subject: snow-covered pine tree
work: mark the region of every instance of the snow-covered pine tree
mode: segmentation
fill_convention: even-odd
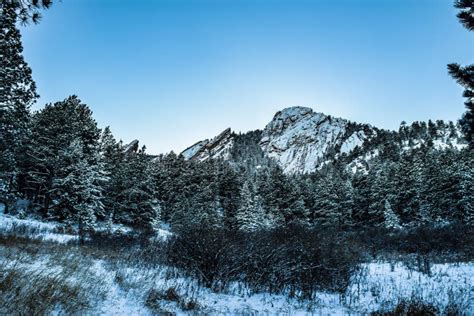
[[[386,228],[392,229],[396,229],[401,228],[399,218],[392,209],[390,201],[389,202],[390,197],[387,197],[387,199],[385,199],[384,206],[384,214],[383,212],[384,220],[384,224]]]
[[[117,202],[117,197],[121,189],[121,166],[124,160],[124,153],[120,142],[117,142],[111,132],[109,127],[106,127],[102,132],[100,140],[100,158],[103,163],[105,172],[109,176],[109,180],[104,185],[104,207],[107,211],[108,220],[113,222],[115,211],[118,207]]]
[[[155,229],[159,222],[161,209],[157,200],[154,182],[154,171],[150,159],[145,153],[145,146],[136,153],[132,152],[127,154],[120,168],[120,185],[116,199],[117,207],[115,214],[115,220],[122,223],[149,230]]]
[[[474,64],[462,66],[456,63],[448,64],[448,72],[459,84],[465,88],[462,96],[467,99],[464,103],[467,109],[460,121],[463,133],[470,147],[474,149]],[[457,15],[462,25],[469,31],[474,31],[474,0],[457,0],[454,6],[460,10]]]
[[[295,180],[285,175],[280,167],[276,166],[274,167],[270,167],[267,175],[266,171],[258,176],[261,177],[258,181],[259,185],[259,193],[265,201],[265,207],[269,212],[278,222],[276,225],[294,223],[308,223],[308,212],[305,206],[301,192]]]
[[[217,161],[210,160],[194,165],[192,170],[194,174],[188,190],[188,195],[192,200],[192,216],[196,224],[202,227],[215,228],[221,228],[224,224],[224,215],[218,194],[218,190]]]
[[[437,156],[439,153],[433,151],[433,149],[429,149],[424,152],[419,164],[419,171],[416,183],[416,187],[418,194],[419,208],[417,217],[412,219],[421,224],[427,224],[433,222],[433,219],[439,219],[442,212],[441,206],[438,195],[440,190],[441,182],[445,181],[442,176],[442,169],[438,165]]]
[[[430,187],[428,197],[432,202],[431,217],[440,223],[446,222],[461,221],[462,213],[459,203],[461,198],[460,193],[460,185],[462,174],[460,170],[463,163],[458,150],[450,149],[444,150],[432,150],[425,160],[425,164],[429,165],[433,165],[428,172],[427,183]]]
[[[461,198],[460,205],[462,209],[462,221],[469,225],[474,225],[474,194],[473,190],[474,186],[474,156],[470,150],[466,150],[462,153],[464,157],[463,162],[461,169],[460,194]]]
[[[292,223],[301,225],[305,225],[309,224],[309,212],[304,202],[303,196],[297,178],[291,178],[287,180],[289,185],[288,198],[288,205],[284,212],[286,219],[287,223]]]
[[[393,184],[396,189],[394,193],[395,197],[391,205],[395,213],[399,215],[402,224],[416,220],[419,214],[419,206],[420,202],[419,197],[419,186],[421,157],[420,155],[415,155],[410,153],[406,153],[401,155],[400,159],[396,165],[396,169],[394,175]]]
[[[235,217],[238,230],[245,232],[253,232],[257,231],[261,229],[267,229],[272,227],[271,219],[267,216],[263,207],[263,202],[261,198],[257,194],[256,196],[254,185],[251,181],[248,180],[244,182],[240,195],[240,204]]]
[[[315,203],[312,217],[315,224],[326,225],[336,225],[340,226],[352,224],[352,201],[350,184],[342,179],[333,171],[331,171],[325,175],[317,178],[314,187]]]
[[[378,161],[374,162],[369,172],[370,183],[372,183],[370,193],[370,204],[369,208],[368,215],[369,222],[378,225],[383,223],[384,219],[385,201],[388,194],[392,193],[393,189],[391,178],[394,174],[393,166],[390,162]]]
[[[178,218],[181,214],[174,216],[176,211],[183,208],[178,206],[179,203],[183,202],[182,196],[184,196],[183,191],[186,185],[186,183],[189,179],[188,174],[189,165],[191,162],[184,160],[183,156],[178,156],[173,152],[172,152],[156,159],[155,159],[154,163],[158,165],[154,177],[154,186],[156,189],[156,193],[161,203],[162,221],[170,221],[173,217]]]
[[[231,166],[226,162],[221,163],[220,171],[218,177],[218,186],[220,202],[224,211],[225,223],[227,228],[234,229],[236,225],[235,220],[236,213],[239,205],[239,192],[241,184],[240,174]]]
[[[31,74],[31,70],[21,54],[23,50],[20,32],[16,26],[17,14],[13,5],[8,1],[3,1],[0,6],[0,120],[0,199],[7,199],[6,198],[17,190],[17,177],[20,172],[21,159],[25,159],[22,155],[25,151],[25,142],[28,137],[28,126],[30,115],[29,108],[37,99],[36,86]]]
[[[299,182],[299,186],[301,194],[304,204],[308,211],[308,220],[311,224],[313,221],[313,217],[312,217],[314,209],[315,201],[314,186],[313,182],[310,177],[306,176],[307,175],[302,175],[298,182]]]
[[[353,213],[353,218],[356,223],[364,225],[368,223],[370,219],[369,214],[371,187],[368,175],[361,171],[357,171],[352,178],[352,188],[353,186],[352,194],[352,199],[354,204]]]
[[[27,151],[29,162],[28,178],[24,190],[37,206],[39,206],[45,215],[61,216],[53,213],[57,208],[51,212],[50,207],[54,204],[53,183],[61,171],[63,160],[62,154],[75,140],[81,144],[84,158],[89,165],[99,165],[100,161],[98,154],[100,132],[89,108],[76,97],[72,96],[62,101],[46,105],[44,109],[35,114],[32,120],[32,132],[34,136],[29,141]]]
[[[92,227],[95,222],[97,215],[104,216],[104,209],[102,201],[103,189],[103,183],[109,179],[104,175],[103,165],[99,160],[93,163],[89,162],[83,151],[83,145],[79,139],[72,141],[70,145],[59,153],[60,159],[56,175],[53,181],[51,190],[52,194],[52,198],[55,203],[56,213],[63,219],[71,220],[78,224],[80,239],[82,243],[87,233]]]

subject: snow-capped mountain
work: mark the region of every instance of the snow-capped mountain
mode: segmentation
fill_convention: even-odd
[[[465,147],[458,132],[458,127],[452,123],[446,124],[440,120],[436,123],[415,122],[410,128],[402,125],[399,132],[389,131],[376,128],[367,124],[360,124],[314,111],[310,108],[297,106],[286,108],[276,113],[273,118],[259,134],[258,144],[265,157],[272,158],[281,166],[285,173],[308,173],[316,171],[328,163],[342,157],[352,157],[347,163],[363,160],[368,160],[378,155],[380,148],[384,142],[392,142],[402,151],[419,148],[423,144],[429,145],[429,139],[434,147],[444,149],[448,147],[458,148]],[[232,159],[232,148],[241,135],[234,134],[229,127],[213,139],[200,141],[183,151],[182,154],[185,158],[201,161],[211,158],[217,158]],[[432,126],[435,126],[436,132],[432,132]]]
[[[201,161],[210,158],[216,158],[220,157],[225,159],[229,157],[229,151],[233,144],[233,140],[234,136],[232,133],[230,128],[228,128],[217,136],[210,140],[206,139],[198,142],[186,149],[181,153],[186,159],[192,159]]]
[[[364,141],[376,135],[376,131],[367,125],[357,125],[340,118],[333,118],[322,113],[318,113],[307,107],[290,107],[276,113],[272,121],[264,129],[260,145],[267,156],[275,159],[286,173],[300,172],[305,173],[314,171],[328,161],[333,159],[335,155],[352,151],[357,146],[361,146]]]

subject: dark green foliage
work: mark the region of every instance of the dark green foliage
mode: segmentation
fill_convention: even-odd
[[[265,230],[296,225],[303,227],[328,226],[349,229],[356,226],[388,227],[396,229],[428,224],[445,225],[459,222],[473,224],[473,155],[471,149],[458,149],[463,143],[457,132],[462,129],[468,142],[472,145],[473,66],[449,65],[450,74],[465,88],[467,112],[459,126],[441,121],[402,123],[398,132],[380,130],[363,124],[349,123],[342,139],[346,139],[356,132],[364,133],[369,138],[349,153],[339,154],[340,148],[330,148],[325,166],[310,175],[285,174],[273,159],[265,156],[260,145],[262,132],[258,130],[234,136],[229,160],[211,159],[202,162],[188,161],[174,153],[151,157],[134,142],[134,146],[126,147],[114,138],[109,128],[99,130],[89,108],[74,96],[48,106],[31,116],[29,108],[37,97],[31,71],[23,60],[20,35],[14,24],[19,20],[35,20],[39,9],[48,8],[52,1],[12,1],[1,2],[2,18],[1,40],[2,52],[0,111],[0,201],[9,206],[15,199],[26,198],[32,202],[32,209],[47,217],[78,223],[82,227],[92,226],[96,219],[125,224],[147,230],[155,229],[161,220],[170,223],[177,232],[197,227],[227,229],[232,232]],[[469,30],[472,16],[471,0],[455,3],[461,11],[459,17]]]
[[[235,135],[234,139],[234,143],[230,153],[233,161],[249,170],[255,170],[255,166],[264,166],[270,163],[270,161],[264,154],[259,144],[261,137],[262,132],[259,130],[257,130],[242,134]]]
[[[235,218],[240,202],[241,180],[242,182],[241,176],[235,168],[231,167],[229,164],[223,163],[220,168],[218,175],[218,192],[220,203],[224,212],[225,220],[228,227],[232,228],[236,228],[236,223]]]
[[[72,187],[68,191],[60,182],[71,176],[74,168],[78,169],[77,176],[83,176],[78,174],[84,170],[80,168],[98,166],[99,160],[98,152],[100,132],[89,108],[73,95],[63,101],[48,105],[33,117],[31,129],[32,133],[35,137],[31,138],[27,148],[28,162],[28,172],[23,190],[41,209],[44,215],[61,219],[71,217],[71,213],[74,206],[66,201],[69,197],[68,192],[73,192],[76,188]],[[68,152],[69,148],[74,152]],[[81,157],[75,157],[76,153]]]
[[[461,9],[460,10],[457,15],[458,18],[464,27],[470,31],[474,30],[474,1],[472,0],[456,0],[454,5],[457,9]]]
[[[466,139],[471,147],[474,148],[474,65],[461,66],[455,62],[448,65],[448,73],[464,88],[463,97],[466,98],[465,105],[467,109],[460,121],[461,126]],[[474,30],[474,0],[458,0],[454,2],[456,8],[460,9],[457,15],[458,18],[464,27],[469,31]]]
[[[161,207],[156,195],[156,190],[154,184],[154,176],[157,171],[155,165],[145,153],[145,148],[141,148],[137,153],[127,153],[119,166],[117,172],[114,176],[118,178],[115,190],[116,197],[113,201],[113,205],[114,212],[113,217],[114,221],[136,227],[148,229],[154,229],[158,224],[161,214]]]
[[[103,200],[104,208],[108,210],[108,217],[98,216],[102,220],[112,220],[118,208],[116,201],[123,185],[122,184],[121,168],[125,157],[125,155],[122,149],[121,143],[116,141],[111,132],[109,127],[106,127],[102,132],[100,140],[100,153],[103,164],[104,172],[109,177],[109,181],[103,184],[104,190],[104,196]]]
[[[18,189],[18,181],[20,181],[23,165],[26,158],[24,154],[26,140],[31,136],[29,132],[29,124],[30,116],[29,109],[38,97],[35,83],[32,78],[32,73],[22,55],[23,50],[20,33],[15,24],[17,15],[12,6],[2,2],[0,6],[0,99],[0,200],[11,200]]]
[[[24,25],[32,22],[36,24],[41,20],[41,15],[40,10],[49,9],[54,1],[50,0],[2,0],[0,3],[0,8],[8,7],[15,11],[17,18],[20,23]]]
[[[341,227],[349,225],[352,223],[352,213],[355,208],[354,202],[352,198],[353,194],[352,188],[349,182],[341,178],[337,172],[333,171],[319,177],[317,179],[312,186],[314,190],[310,193],[313,197],[313,204],[311,208],[309,208],[311,216],[312,222],[316,224],[335,226]]]

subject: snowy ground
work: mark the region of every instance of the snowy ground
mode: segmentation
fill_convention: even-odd
[[[61,245],[59,250],[48,244],[42,252],[32,254],[28,252],[22,253],[24,246],[0,245],[0,272],[14,270],[29,279],[40,281],[44,278],[54,277],[55,284],[59,282],[67,284],[68,288],[78,288],[83,292],[80,297],[87,302],[87,313],[105,315],[148,315],[169,312],[180,314],[192,313],[196,311],[214,314],[277,314],[304,315],[308,314],[331,315],[363,315],[375,311],[391,310],[401,299],[417,298],[436,307],[442,312],[448,304],[455,302],[468,314],[474,314],[474,263],[444,264],[433,264],[429,275],[409,268],[401,262],[371,262],[362,265],[359,273],[353,276],[351,283],[345,294],[318,293],[313,300],[300,300],[283,295],[264,293],[253,293],[242,284],[236,283],[218,293],[199,285],[196,280],[186,277],[178,270],[164,266],[151,267],[123,259],[109,259],[104,255],[102,259],[84,252],[74,243],[65,245],[64,243],[76,239],[75,235],[65,234],[59,224],[46,223],[31,219],[20,219],[0,213],[0,234],[5,235],[17,233],[32,240],[40,241],[45,240]],[[50,312],[60,314],[75,306],[63,307],[59,304]],[[170,233],[164,226],[157,236],[165,239]],[[50,249],[58,252],[49,254]],[[120,227],[126,231],[127,227]]]
[[[0,234],[13,234],[31,239],[50,241],[61,243],[65,243],[78,240],[78,235],[73,233],[75,229],[74,226],[68,228],[66,225],[54,222],[46,222],[31,218],[19,218],[15,216],[4,214],[4,209],[3,204],[0,204]],[[103,223],[94,229],[97,231],[107,231],[111,233],[120,233],[122,234],[131,232],[133,229],[129,227],[118,224],[109,225]],[[172,234],[168,225],[162,225],[162,227],[157,228],[156,232],[155,239],[160,240],[165,240]],[[69,233],[66,233],[68,230],[73,232]]]
[[[474,263],[442,264],[435,264],[431,266],[430,275],[410,269],[400,262],[373,262],[363,265],[361,273],[353,277],[353,281],[346,294],[344,300],[345,305],[358,312],[365,313],[375,310],[389,310],[401,299],[407,299],[414,298],[443,310],[451,303],[460,305],[464,311],[469,311],[470,316],[474,314]]]
[[[30,218],[22,219],[3,213],[3,204],[0,208],[0,234],[14,234],[18,236],[27,237],[30,239],[36,239],[61,243],[66,243],[72,240],[77,240],[77,236],[75,235],[64,233],[66,226],[55,223],[45,222]]]

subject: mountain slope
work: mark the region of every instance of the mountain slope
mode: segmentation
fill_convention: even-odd
[[[238,135],[227,129],[211,140],[203,140],[184,150],[182,154],[185,158],[201,161],[211,158],[220,158],[232,160],[239,160],[235,154],[235,144],[239,145],[239,153],[246,150],[241,148],[244,143],[254,155],[262,155],[275,161],[282,168],[285,173],[312,173],[327,164],[341,159],[354,170],[354,165],[363,166],[365,162],[378,155],[382,151],[392,150],[402,152],[416,149],[425,146],[432,146],[439,149],[453,148],[458,149],[465,146],[459,131],[459,127],[451,122],[446,124],[442,121],[432,122],[416,122],[409,126],[402,124],[399,131],[390,131],[376,128],[367,124],[361,124],[313,111],[312,108],[296,106],[286,108],[276,113],[273,118],[262,131],[249,132],[252,136]],[[261,161],[260,157],[250,158],[247,153],[245,160]],[[261,148],[261,152],[254,150],[256,145]],[[256,144],[249,144],[249,140],[256,141]]]
[[[290,107],[276,113],[272,121],[264,129],[260,145],[267,156],[275,159],[286,173],[305,173],[312,172],[334,158],[337,153],[349,152],[357,146],[361,146],[363,142],[376,135],[376,131],[368,125],[355,124],[340,118],[333,118],[322,113],[313,112],[311,108],[301,107]]]
[[[233,144],[233,136],[229,127],[217,136],[210,140],[206,139],[198,142],[184,150],[181,154],[187,159],[199,160],[200,161],[210,158],[228,158],[229,151]]]

